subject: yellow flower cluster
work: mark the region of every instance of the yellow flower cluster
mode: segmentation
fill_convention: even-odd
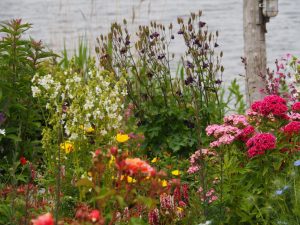
[[[60,149],[64,151],[65,151],[66,154],[68,154],[74,150],[74,146],[73,142],[69,141],[65,141],[65,142],[60,144]]]

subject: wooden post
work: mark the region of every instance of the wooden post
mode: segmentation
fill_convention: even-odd
[[[246,88],[247,102],[249,105],[254,101],[259,100],[264,97],[260,90],[265,87],[265,84],[259,76],[260,73],[266,73],[266,45],[265,41],[266,25],[266,21],[262,14],[261,0],[243,0],[243,12],[244,34],[244,50],[246,62]]]

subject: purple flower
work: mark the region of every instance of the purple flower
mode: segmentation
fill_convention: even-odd
[[[300,166],[300,160],[298,160],[294,162],[294,166],[298,166],[296,167]]]

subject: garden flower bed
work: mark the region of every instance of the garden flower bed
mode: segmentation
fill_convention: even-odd
[[[192,224],[300,224],[300,183],[299,178],[300,152],[300,62],[296,57],[289,55],[276,62],[276,69],[261,76],[265,83],[264,98],[255,102],[247,109],[235,80],[226,89],[222,84],[223,67],[220,62],[223,54],[218,43],[218,32],[210,34],[200,12],[184,20],[178,17],[178,28],[171,24],[167,27],[154,21],[148,26],[140,26],[134,39],[126,27],[126,20],[121,24],[112,24],[110,33],[97,39],[96,58],[88,55],[86,47],[81,43],[77,53],[69,60],[65,51],[62,56],[45,49],[42,43],[23,37],[30,26],[18,19],[2,25],[0,32],[4,37],[0,42],[0,174],[0,224],[31,224],[36,225],[75,224],[146,224],[155,225]],[[173,74],[169,64],[174,58],[167,48],[174,38],[182,38],[185,46],[177,74]]]

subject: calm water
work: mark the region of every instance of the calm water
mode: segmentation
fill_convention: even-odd
[[[62,50],[65,42],[67,49],[72,50],[75,48],[80,36],[86,36],[92,45],[96,37],[101,33],[107,33],[110,23],[127,18],[130,30],[134,30],[138,24],[146,24],[151,20],[157,20],[168,25],[172,20],[175,25],[177,16],[185,17],[191,12],[201,9],[204,13],[203,20],[207,22],[211,31],[219,30],[220,34],[219,43],[224,53],[223,63],[226,69],[224,76],[227,81],[238,77],[241,83],[244,80],[238,75],[244,73],[240,58],[243,54],[243,39],[242,0],[108,0],[4,0],[0,0],[0,21],[8,20],[12,18],[23,18],[24,21],[32,23],[34,26],[30,34],[37,39],[41,39],[50,47],[58,51]],[[271,67],[275,59],[281,57],[283,54],[290,53],[300,56],[300,42],[298,41],[300,36],[300,0],[279,0],[279,15],[271,20],[268,25],[267,44],[268,63]],[[180,43],[176,42],[171,51],[176,53],[180,53],[181,47]]]

